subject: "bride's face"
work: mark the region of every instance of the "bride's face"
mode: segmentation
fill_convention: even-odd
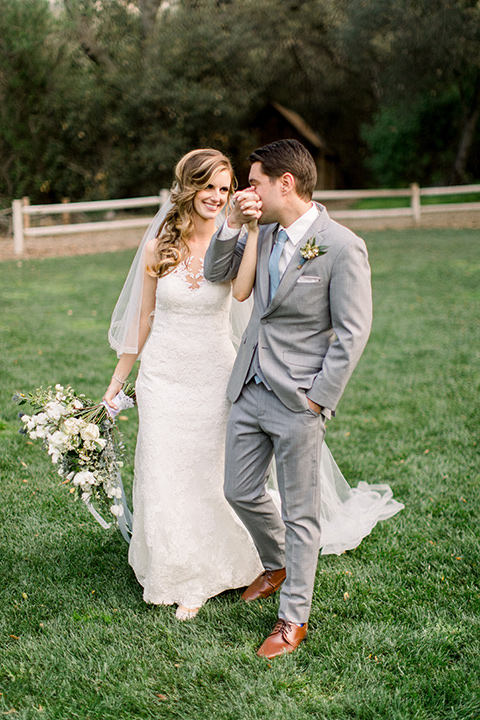
[[[193,210],[194,214],[204,220],[210,220],[215,218],[221,211],[224,207],[228,199],[230,184],[231,186],[231,176],[229,170],[223,169],[213,175],[207,188],[197,191],[193,203]]]

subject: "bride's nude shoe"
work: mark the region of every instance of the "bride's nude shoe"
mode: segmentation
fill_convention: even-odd
[[[178,605],[175,615],[177,619],[182,621],[195,618],[198,613],[200,608],[188,608],[184,606]]]

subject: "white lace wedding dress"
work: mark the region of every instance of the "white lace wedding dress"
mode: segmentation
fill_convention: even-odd
[[[155,315],[151,332],[143,351],[136,387],[139,415],[139,429],[135,460],[133,533],[129,551],[129,561],[144,590],[144,601],[157,604],[178,604],[193,608],[201,606],[209,598],[227,589],[248,585],[263,569],[250,536],[223,496],[224,446],[229,405],[225,391],[236,354],[230,336],[231,283],[212,284],[204,279],[202,262],[194,259],[190,267],[183,263],[157,283]],[[389,485],[370,485],[362,481],[354,490],[347,483],[324,443],[321,467],[321,534],[322,554],[339,554],[358,545],[379,520],[387,519],[404,507],[394,500]]]
[[[133,533],[129,551],[129,561],[144,589],[144,601],[157,604],[178,604],[193,608],[201,606],[209,598],[227,589],[246,586],[263,570],[256,550],[248,532],[224,498],[223,491],[225,431],[229,407],[225,389],[236,354],[230,336],[231,283],[212,284],[204,279],[202,264],[197,262],[196,272],[183,264],[157,282],[155,315],[151,332],[143,351],[136,386],[139,415],[139,429],[135,460]]]

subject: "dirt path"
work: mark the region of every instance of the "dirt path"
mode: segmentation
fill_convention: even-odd
[[[138,247],[143,235],[143,229],[126,229],[128,230],[105,231],[97,233],[72,234],[61,236],[42,237],[26,239],[24,252],[21,256],[15,255],[13,248],[13,238],[0,235],[0,261],[81,255],[82,254],[93,254],[103,252],[113,252]]]

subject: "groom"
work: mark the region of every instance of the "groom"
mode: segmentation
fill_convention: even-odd
[[[304,146],[295,140],[282,140],[262,147],[250,155],[250,188],[237,194],[232,212],[213,238],[205,259],[205,277],[211,281],[224,281],[236,277],[247,239],[239,237],[241,225],[258,216],[260,225],[253,313],[242,340],[228,388],[228,397],[233,402],[227,428],[225,495],[253,537],[265,570],[241,596],[245,602],[267,597],[280,588],[279,619],[257,654],[269,658],[295,650],[306,635],[320,544],[320,459],[326,420],[333,414],[347,382],[365,347],[371,326],[371,298],[370,271],[364,242],[349,230],[330,219],[324,207],[311,201],[317,175],[314,160]],[[282,519],[265,488],[271,457],[275,455],[278,482],[282,505]]]

